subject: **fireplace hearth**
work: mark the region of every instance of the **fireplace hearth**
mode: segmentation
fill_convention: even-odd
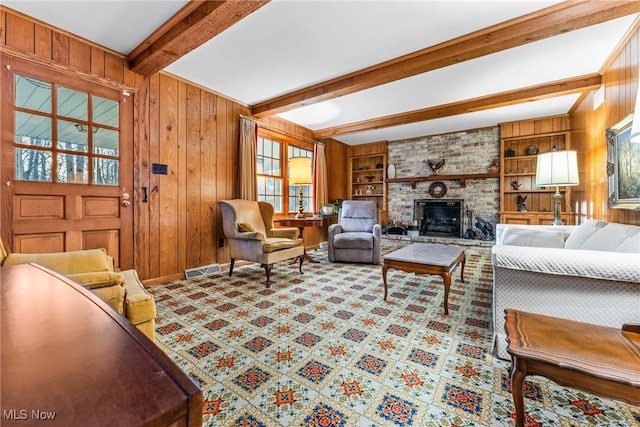
[[[441,200],[427,199],[418,199],[414,201],[414,222],[418,227],[420,236],[459,237],[463,237],[463,220],[464,202],[460,199]]]

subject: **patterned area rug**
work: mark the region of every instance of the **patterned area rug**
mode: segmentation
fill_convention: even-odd
[[[226,271],[202,279],[178,281],[150,288],[157,302],[157,344],[204,390],[203,419],[206,426],[504,426],[513,425],[513,408],[507,371],[509,363],[493,357],[491,350],[491,266],[488,256],[467,256],[464,284],[456,270],[449,301],[449,317],[443,314],[443,283],[440,277],[409,274],[391,269],[388,274],[389,298],[384,302],[381,266],[329,263],[324,252],[319,250],[311,253],[320,263],[305,262],[301,276],[295,264],[280,263],[273,267],[271,289],[265,289],[265,272],[256,264],[237,267],[230,279]],[[556,385],[540,377],[529,377],[524,394],[528,426],[631,426],[640,424],[640,409]]]

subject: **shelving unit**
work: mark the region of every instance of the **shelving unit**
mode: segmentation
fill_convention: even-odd
[[[386,153],[357,156],[350,157],[349,184],[349,197],[355,200],[370,200],[375,201],[380,211],[386,211],[387,197],[387,186],[386,177],[387,157]]]
[[[500,222],[505,223],[532,224],[550,224],[553,220],[554,196],[555,188],[538,188],[535,184],[535,180],[537,161],[537,154],[552,151],[554,147],[558,150],[570,149],[570,143],[569,120],[567,116],[557,116],[547,118],[501,124],[500,206]],[[561,187],[560,190],[563,195],[562,219],[565,224],[573,224],[573,219],[569,205],[570,192],[569,187]],[[518,196],[523,197],[526,210],[522,210],[518,203]]]

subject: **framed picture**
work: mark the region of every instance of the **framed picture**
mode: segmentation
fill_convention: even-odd
[[[608,203],[609,208],[640,210],[640,144],[630,142],[630,137],[633,113],[617,124],[606,130],[607,146]]]

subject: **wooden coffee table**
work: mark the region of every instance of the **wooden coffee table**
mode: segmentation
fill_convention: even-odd
[[[444,314],[448,316],[448,302],[451,280],[451,273],[458,264],[462,264],[460,273],[462,282],[464,283],[463,275],[466,258],[464,248],[456,245],[452,245],[429,243],[414,243],[385,255],[383,259],[382,273],[384,285],[384,300],[387,301],[388,289],[388,285],[386,276],[389,269],[395,269],[418,274],[423,274],[438,275],[443,278],[445,291],[444,298]]]
[[[523,392],[523,386],[526,375],[539,375],[550,379],[559,384],[580,389],[594,394],[616,399],[635,405],[640,404],[640,324],[626,324],[620,329],[509,309],[505,309],[505,326],[508,342],[507,352],[511,355],[512,363],[510,376],[512,392],[516,415],[515,423],[517,427],[523,427],[525,419]]]

